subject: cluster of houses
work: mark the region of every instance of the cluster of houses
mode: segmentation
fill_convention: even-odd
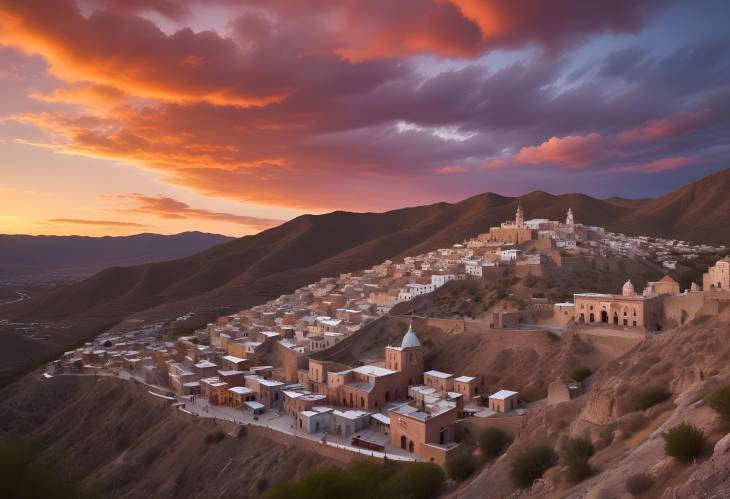
[[[48,365],[48,375],[60,372],[92,372],[110,370],[126,373],[153,386],[164,387],[181,400],[202,396],[210,405],[226,406],[256,415],[268,413],[291,420],[291,431],[351,438],[354,445],[382,451],[394,450],[443,463],[460,446],[455,440],[459,421],[522,415],[518,392],[485,386],[483,377],[424,370],[424,349],[411,327],[398,344],[386,346],[383,362],[351,366],[317,358],[319,353],[334,347],[400,302],[434,291],[452,280],[485,277],[492,267],[558,263],[565,252],[604,251],[622,238],[598,228],[576,224],[571,210],[564,223],[541,219],[525,221],[520,207],[514,221],[508,221],[469,241],[396,262],[387,261],[366,270],[324,279],[256,307],[225,316],[185,337],[168,337],[162,324],[152,324],[124,333],[108,332]],[[701,289],[696,285],[681,294],[678,283],[669,277],[651,283],[639,294],[628,281],[620,294],[583,293],[574,295],[573,303],[548,304],[539,312],[560,326],[601,324],[650,330],[660,328],[670,318],[680,325],[708,307],[711,296],[730,292],[730,260],[724,259],[708,270]],[[500,311],[492,327],[516,326],[529,311]],[[550,387],[555,399],[578,394],[578,387],[560,381]],[[629,240],[635,252],[642,247]]]

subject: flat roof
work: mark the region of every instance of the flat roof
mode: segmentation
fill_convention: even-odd
[[[504,390],[500,390],[489,396],[490,399],[503,400],[504,400],[513,396],[518,395],[518,392],[502,389]]]
[[[476,377],[468,376],[460,376],[456,378],[455,377],[454,381],[465,383],[468,383],[476,379]]]
[[[239,394],[245,394],[254,393],[254,391],[247,387],[237,386],[227,389],[230,391]]]
[[[452,377],[454,375],[452,374],[446,373],[439,371],[435,370],[431,370],[426,372],[423,374],[443,379],[447,379]]]
[[[357,367],[352,370],[361,374],[376,376],[383,376],[390,375],[396,373],[396,371],[381,367],[372,365],[365,365],[363,366]]]
[[[390,419],[388,416],[378,413],[374,413],[370,416],[372,416],[372,418],[382,423],[389,425],[390,423]]]
[[[258,382],[262,385],[269,387],[276,387],[284,385],[284,383],[280,381],[272,380],[268,380],[262,379]]]
[[[243,362],[247,359],[242,359],[241,357],[237,357],[234,355],[224,355],[223,358],[229,362]]]
[[[244,403],[247,407],[248,407],[254,410],[263,409],[265,408],[264,404],[254,401],[248,401]]]

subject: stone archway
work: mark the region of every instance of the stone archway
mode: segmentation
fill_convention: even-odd
[[[619,324],[619,320],[618,313],[616,312],[614,312],[613,319],[613,323],[614,325],[618,325]]]
[[[601,313],[601,322],[604,323],[608,323],[608,313],[606,310],[602,310]]]

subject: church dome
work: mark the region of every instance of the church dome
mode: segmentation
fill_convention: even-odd
[[[635,294],[635,290],[633,285],[630,280],[626,280],[628,281],[623,285],[623,295],[626,296],[631,296]]]
[[[419,340],[413,330],[410,324],[408,330],[404,336],[401,344],[401,348],[407,348],[420,347],[421,345]]]

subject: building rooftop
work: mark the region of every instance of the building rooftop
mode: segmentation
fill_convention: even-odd
[[[248,387],[236,386],[237,387],[232,387],[228,389],[230,391],[239,394],[249,394],[254,393],[254,391]]]
[[[453,374],[446,373],[439,371],[435,370],[431,370],[426,372],[423,374],[435,377],[442,379],[448,379],[454,376],[453,375]]]
[[[518,392],[502,389],[504,390],[500,390],[489,396],[490,399],[503,400],[504,400],[513,396],[518,395]]]
[[[365,365],[352,369],[352,371],[357,372],[364,375],[373,376],[377,377],[390,375],[396,373],[396,371],[381,367],[372,365]]]
[[[456,378],[453,380],[459,382],[464,383],[468,383],[476,379],[476,377],[468,376],[460,376]]]

